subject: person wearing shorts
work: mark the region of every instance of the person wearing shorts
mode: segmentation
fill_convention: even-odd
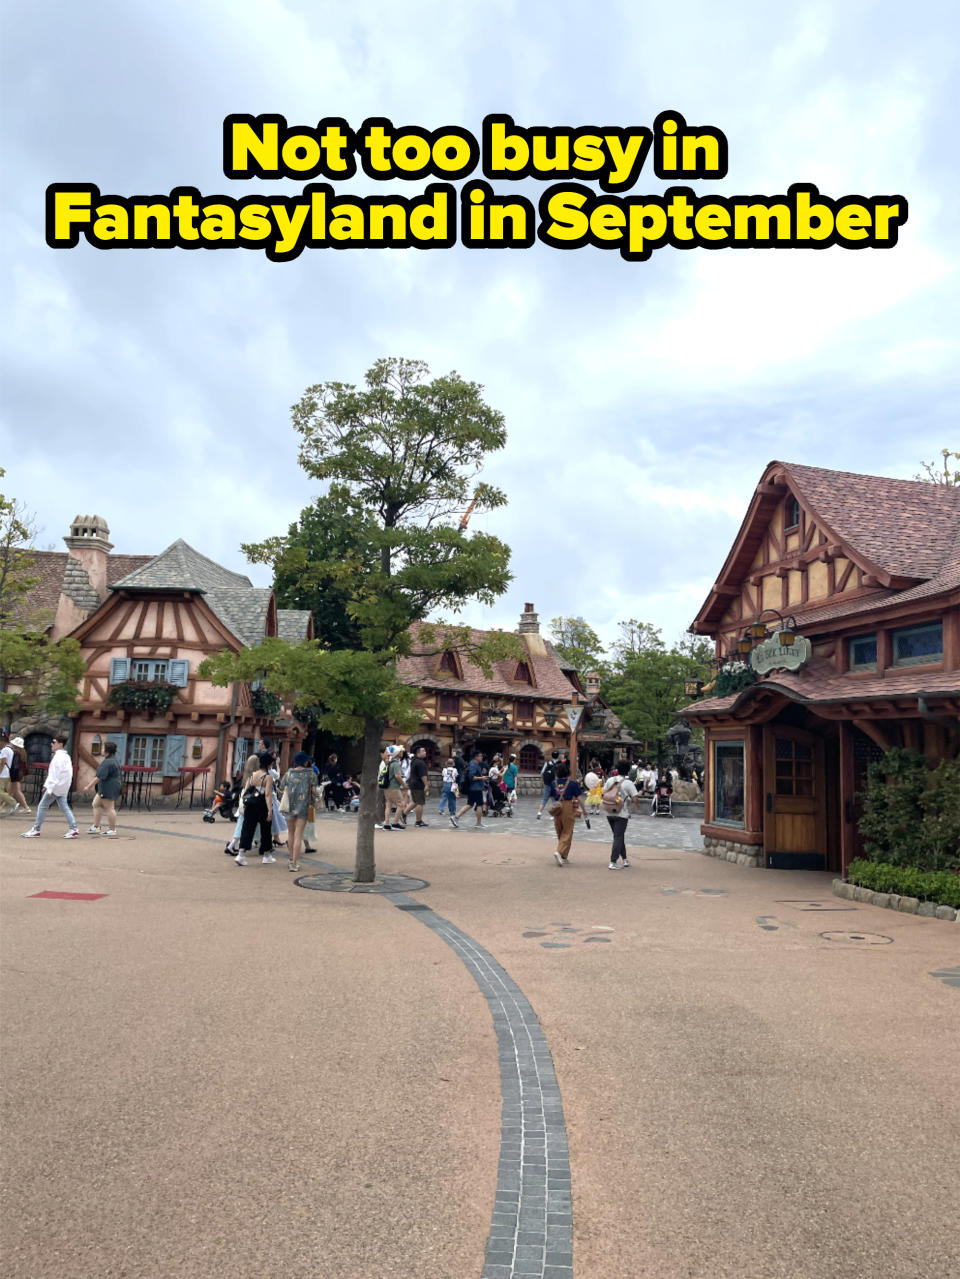
[[[426,757],[426,748],[422,746],[417,750],[411,766],[410,779],[410,793],[415,809],[417,827],[426,827],[427,823],[423,822],[423,812],[429,784],[429,767]]]
[[[474,809],[476,813],[476,828],[482,828],[482,818],[484,803],[484,795],[485,779],[482,752],[477,751],[467,770],[467,802],[456,816],[457,820],[470,809]]]

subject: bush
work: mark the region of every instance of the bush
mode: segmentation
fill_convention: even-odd
[[[145,712],[166,712],[172,704],[179,690],[178,686],[162,681],[151,682],[139,681],[126,681],[113,686],[108,697],[108,703],[118,706],[125,710]]]
[[[880,892],[892,893],[947,905],[960,909],[960,874],[947,870],[928,872],[912,867],[856,859],[850,863],[847,873],[849,882]]]
[[[960,760],[942,761],[932,772],[924,756],[912,749],[893,748],[868,768],[865,789],[859,797],[863,802],[863,814],[859,826],[869,860],[929,871],[960,869]]]
[[[960,760],[943,760],[929,776],[927,788],[920,798],[920,805],[923,811],[921,834],[933,863],[947,869],[960,869]]]

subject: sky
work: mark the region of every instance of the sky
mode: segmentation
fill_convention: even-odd
[[[540,0],[330,4],[243,0],[171,0],[166,4],[36,2],[5,6],[3,52],[0,435],[3,488],[36,514],[40,545],[59,548],[75,514],[103,515],[118,553],[157,553],[177,538],[264,585],[268,570],[247,565],[239,545],[283,532],[318,490],[298,467],[289,410],[307,386],[331,379],[359,384],[376,358],[398,354],[479,383],[507,421],[508,443],[484,471],[510,501],[472,523],[511,545],[514,582],[493,610],[469,605],[460,620],[513,629],[527,600],[541,616],[582,615],[609,643],[619,620],[635,616],[677,639],[693,619],[727,554],[757,481],[771,459],[909,479],[944,447],[958,449],[957,165],[953,110],[957,98],[960,13],[952,2],[885,3],[688,3],[679,8],[614,0],[601,11]],[[355,127],[372,115],[432,129],[454,123],[479,134],[484,115],[503,111],[523,125],[650,125],[666,108],[727,135],[729,176],[691,183],[698,194],[781,194],[792,181],[814,181],[825,194],[903,194],[910,214],[892,251],[657,251],[644,263],[597,249],[306,251],[293,262],[272,263],[260,252],[100,251],[86,243],[56,251],[44,242],[44,191],[49,182],[95,182],[104,193],[151,194],[190,184],[205,194],[298,194],[300,183],[276,180],[228,181],[222,171],[222,118],[233,112],[282,114],[293,125],[339,115]],[[662,192],[664,184],[646,167],[630,195]],[[367,195],[378,187],[362,175],[341,189]],[[546,182],[524,184],[534,201]]]

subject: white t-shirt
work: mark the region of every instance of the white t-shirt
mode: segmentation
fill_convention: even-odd
[[[455,785],[457,780],[457,769],[449,765],[442,770],[442,780],[444,785]]]
[[[0,779],[6,779],[10,777],[10,768],[13,758],[13,749],[8,744],[0,752]]]

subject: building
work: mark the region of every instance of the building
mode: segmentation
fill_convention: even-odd
[[[275,634],[293,641],[313,637],[313,623],[309,612],[278,609],[271,588],[255,588],[246,576],[223,568],[179,539],[157,556],[113,556],[107,525],[99,516],[76,517],[66,540],[67,552],[35,552],[33,573],[41,579],[26,603],[32,615],[43,609],[52,619],[48,630],[55,640],[68,634],[79,641],[86,668],[71,736],[76,791],[89,791],[106,742],[116,741],[120,762],[132,768],[149,769],[157,796],[179,790],[183,769],[210,769],[217,781],[242,765],[255,739],[266,736],[278,745],[284,760],[305,730],[287,713],[274,714],[258,689],[239,683],[221,689],[198,677],[197,668],[204,658],[224,649],[239,651]],[[49,758],[49,735],[61,726],[38,715],[15,725],[25,740],[31,761]]]
[[[932,763],[960,752],[960,489],[772,461],[762,477],[719,576],[690,629],[714,638],[721,665],[715,686],[684,713],[705,728],[708,775],[704,835],[709,851],[755,865],[840,870],[863,851],[857,827],[858,800],[867,765],[891,746],[906,745],[924,752]]]
[[[421,728],[406,740],[409,750],[425,746],[432,767],[439,767],[458,747],[466,754],[478,749],[486,755],[516,753],[521,773],[537,774],[550,751],[569,751],[571,739],[567,707],[587,698],[576,672],[565,671],[553,647],[540,635],[538,616],[531,603],[526,604],[517,630],[525,651],[523,657],[495,663],[489,676],[451,647],[427,655],[402,657],[397,665],[400,680],[419,689],[416,706],[422,716]],[[473,640],[480,643],[486,632],[474,631]]]

